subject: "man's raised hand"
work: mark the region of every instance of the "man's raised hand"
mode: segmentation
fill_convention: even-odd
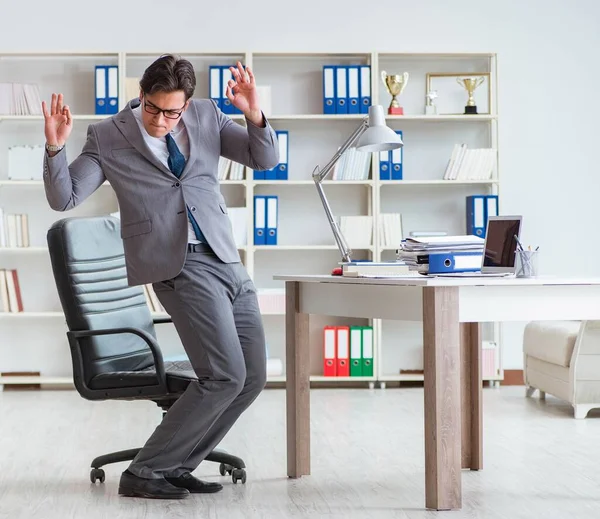
[[[71,113],[68,105],[63,105],[63,95],[53,93],[49,112],[45,101],[42,102],[42,111],[45,121],[44,132],[45,130],[46,143],[52,145],[64,145],[68,139],[72,129],[73,122]]]

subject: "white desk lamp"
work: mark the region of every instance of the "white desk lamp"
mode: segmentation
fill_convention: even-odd
[[[369,115],[362,120],[360,125],[346,141],[329,162],[322,170],[317,165],[312,176],[323,205],[338,247],[342,256],[342,261],[346,263],[351,262],[351,250],[347,244],[345,239],[336,222],[322,187],[322,182],[327,176],[345,151],[357,141],[356,147],[357,151],[374,152],[387,151],[402,147],[403,143],[399,135],[387,126],[385,122],[383,107],[379,105],[371,105],[369,109]]]

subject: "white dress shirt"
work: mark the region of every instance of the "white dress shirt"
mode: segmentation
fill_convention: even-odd
[[[144,140],[154,155],[168,168],[168,151],[165,137],[154,137],[148,134],[143,124],[141,111],[143,107],[140,105],[132,110],[139,127]],[[189,150],[190,148],[188,135],[182,117],[178,123],[170,132],[176,143],[179,149],[187,161],[189,157]],[[188,217],[188,243],[199,243],[191,223]]]

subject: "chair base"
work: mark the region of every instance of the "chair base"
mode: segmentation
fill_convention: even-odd
[[[246,479],[245,463],[242,459],[219,449],[215,449],[205,457],[205,461],[215,462],[220,464],[219,471],[221,475],[231,474],[234,484],[238,481],[245,483]],[[141,448],[119,451],[99,456],[94,459],[91,464],[92,469],[90,474],[90,478],[92,483],[99,481],[103,483],[105,479],[105,474],[101,467],[109,464],[133,460],[137,455]]]

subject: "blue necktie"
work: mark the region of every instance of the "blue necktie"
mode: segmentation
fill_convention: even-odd
[[[169,152],[168,163],[169,168],[173,174],[179,178],[181,175],[185,167],[186,161],[184,156],[179,149],[174,139],[170,133],[166,133],[166,141],[168,152]],[[202,242],[207,242],[188,206],[187,208],[188,217],[193,227],[197,239]]]

